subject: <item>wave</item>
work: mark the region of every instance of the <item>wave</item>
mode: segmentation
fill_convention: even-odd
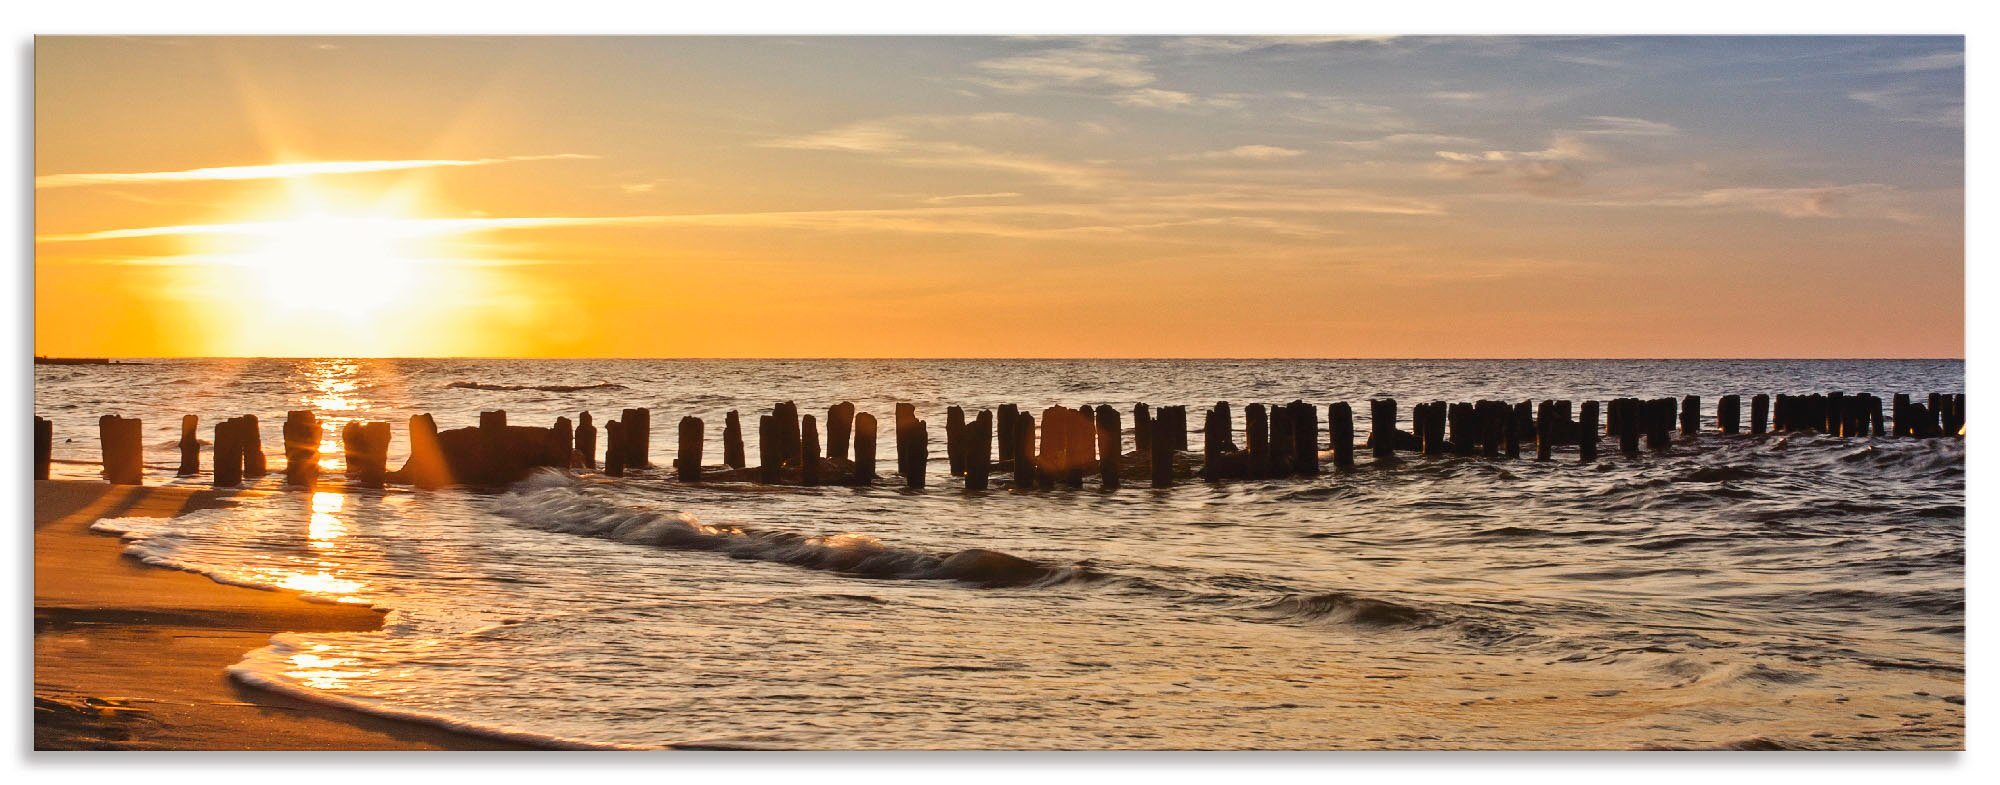
[[[888,546],[869,536],[850,533],[811,535],[703,523],[690,513],[666,513],[630,508],[594,498],[580,482],[562,473],[545,471],[520,483],[496,503],[496,513],[532,528],[676,550],[717,552],[735,558],[785,564],[798,567],[880,579],[951,580],[983,588],[1042,586],[1101,580],[1108,577],[1084,565],[1050,566],[999,551],[971,548],[944,555]]]
[[[446,388],[491,391],[535,391],[565,393],[601,389],[628,389],[623,385],[608,382],[580,385],[511,385],[458,381],[448,384]]]

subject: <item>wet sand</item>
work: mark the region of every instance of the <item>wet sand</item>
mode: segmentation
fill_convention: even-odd
[[[305,602],[290,594],[222,585],[195,574],[150,567],[124,556],[120,539],[88,530],[93,521],[108,517],[165,517],[228,505],[230,493],[179,487],[120,487],[92,481],[37,481],[35,491],[35,749],[307,750],[520,749],[513,745],[338,709],[248,688],[226,677],[225,669],[278,632],[379,629],[382,615],[371,609]]]

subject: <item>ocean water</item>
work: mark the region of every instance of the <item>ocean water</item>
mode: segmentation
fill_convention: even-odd
[[[1600,460],[1408,459],[1310,478],[1142,488],[968,493],[944,471],[943,408],[1105,404],[1189,404],[1192,428],[1211,402],[1282,402],[1353,402],[1364,439],[1369,397],[1420,401],[1702,395],[1709,418],[1720,394],[1962,391],[1961,361],[719,361],[210,360],[36,368],[36,412],[55,419],[59,476],[96,476],[96,416],[110,412],[145,418],[150,483],[174,480],[179,418],[257,414],[274,457],[284,410],[313,407],[334,426],[351,417],[391,420],[399,465],[410,413],[434,412],[443,428],[474,424],[478,410],[505,407],[518,425],[651,406],[654,463],[670,464],[672,422],[691,413],[709,423],[709,463],[720,463],[720,415],[795,399],[810,414],[845,399],[887,421],[896,401],[913,402],[935,435],[929,488],[786,488],[673,482],[663,468],[622,478],[547,473],[500,492],[346,489],[331,448],[321,489],[284,492],[275,473],[233,507],[169,519],[104,520],[138,558],[232,582],[390,609],[381,632],[282,634],[231,670],[246,683],[383,714],[558,746],[859,749],[1388,748],[1952,748],[1963,747],[1965,442],[1703,435],[1663,453],[1623,458],[1607,440]]]

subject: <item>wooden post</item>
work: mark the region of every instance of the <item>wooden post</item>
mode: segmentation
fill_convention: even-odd
[[[1908,410],[1910,406],[1910,396],[1906,393],[1895,393],[1892,398],[1891,414],[1892,418],[1892,435],[1898,437],[1911,436],[1911,426],[1913,422],[1913,418]]]
[[[1018,414],[1019,408],[1017,404],[1008,403],[999,406],[997,414],[996,427],[999,438],[998,449],[998,460],[1005,461],[1014,458],[1015,438],[1016,429],[1014,421]]]
[[[1580,422],[1577,431],[1577,440],[1580,462],[1590,462],[1596,458],[1598,435],[1599,403],[1594,400],[1588,400],[1581,403],[1579,413]]]
[[[1635,398],[1620,398],[1613,402],[1615,413],[1616,428],[1619,439],[1621,453],[1628,456],[1637,456],[1639,449],[1639,436],[1641,431],[1640,418],[1640,400]]]
[[[48,480],[50,476],[52,457],[53,433],[51,420],[37,416],[34,419],[34,468],[36,480]]]
[[[1370,400],[1371,416],[1371,433],[1369,441],[1373,457],[1378,461],[1391,459],[1395,450],[1397,407],[1394,398]]]
[[[574,466],[574,450],[573,446],[574,430],[570,419],[566,416],[559,416],[550,429],[548,442],[549,456],[549,465],[566,470]]]
[[[1701,397],[1696,395],[1689,395],[1682,398],[1680,408],[1680,430],[1684,438],[1692,438],[1700,434],[1700,417]]]
[[[190,414],[182,417],[180,438],[178,444],[180,452],[180,461],[176,472],[177,476],[189,476],[198,474],[200,452],[198,434],[199,416]]]
[[[827,449],[829,457],[838,460],[848,460],[849,448],[855,414],[855,405],[847,401],[843,401],[830,407],[828,411],[827,427],[828,443]]]
[[[1066,451],[1068,461],[1065,474],[1065,483],[1072,488],[1081,488],[1094,463],[1096,443],[1095,426],[1092,407],[1085,405],[1069,411],[1067,415],[1071,422],[1067,432],[1071,443]]]
[[[914,418],[913,407],[907,404],[898,404],[898,455],[899,465],[907,488],[920,489],[925,486],[928,457],[928,443],[927,422]],[[906,405],[911,413],[908,420],[902,420]]]
[[[1230,427],[1226,422],[1229,416],[1227,402],[1219,402],[1205,413],[1203,432],[1203,459],[1202,476],[1205,481],[1216,482],[1222,479],[1220,475],[1222,458],[1226,451],[1224,444]]]
[[[777,484],[781,478],[782,451],[778,445],[779,437],[779,429],[776,415],[761,415],[759,419],[759,446],[760,454],[759,473],[760,481],[764,484]]]
[[[1296,442],[1297,432],[1293,411],[1287,406],[1275,405],[1268,408],[1271,430],[1270,443],[1271,463],[1269,468],[1271,477],[1284,477],[1293,473],[1297,450]]]
[[[581,455],[584,467],[595,470],[598,466],[597,453],[598,428],[593,425],[591,415],[588,411],[584,411],[579,414],[578,424],[575,434],[575,451]]]
[[[1463,402],[1454,402],[1449,404],[1447,409],[1449,436],[1452,452],[1460,456],[1468,456],[1473,453],[1475,446],[1473,434],[1476,426],[1476,415],[1472,404]]]
[[[685,416],[679,421],[678,442],[678,453],[676,461],[677,477],[684,482],[700,482],[701,476],[704,435],[703,421],[697,417]]]
[[[946,432],[948,468],[950,476],[963,476],[965,472],[965,464],[963,455],[964,429],[966,423],[963,407],[954,405],[947,408]]]
[[[1013,481],[1012,488],[1017,491],[1033,490],[1038,485],[1035,449],[1036,443],[1035,421],[1033,415],[1027,412],[1017,411],[1014,420],[1015,431],[1010,437],[1013,442]]]
[[[1426,405],[1421,450],[1422,454],[1428,457],[1442,457],[1445,453],[1447,420],[1449,415],[1449,405],[1444,401],[1433,401]]]
[[[637,469],[650,468],[650,410],[642,407],[624,409],[621,413],[622,434],[621,439],[625,450],[624,457],[624,469]]]
[[[1500,403],[1505,421],[1502,437],[1504,454],[1511,459],[1520,458],[1523,436],[1534,435],[1532,417],[1529,421],[1530,428],[1523,429],[1520,409],[1530,403],[1526,401],[1516,404]]]
[[[875,479],[877,431],[877,420],[872,414],[860,413],[855,415],[853,432],[855,453],[853,483],[860,485],[867,485]]]
[[[739,412],[733,409],[726,412],[723,436],[724,464],[734,469],[741,469],[747,467]]]
[[[1546,461],[1552,459],[1552,453],[1557,437],[1558,430],[1554,421],[1554,403],[1546,400],[1538,405],[1536,421],[1536,460]]]
[[[993,416],[991,410],[980,410],[966,427],[962,456],[964,460],[966,490],[987,490],[989,483],[992,454]]]
[[[1066,412],[1059,405],[1043,409],[1040,422],[1039,450],[1036,456],[1036,485],[1039,489],[1048,490],[1053,488],[1058,478],[1064,476],[1067,472],[1065,452],[1069,443],[1066,429],[1068,425],[1067,418],[1063,416]]]
[[[1164,488],[1172,486],[1173,480],[1174,439],[1157,429],[1166,421],[1168,409],[1162,408],[1162,419],[1154,422],[1155,431],[1152,435],[1152,449],[1149,454],[1151,470],[1151,483],[1153,488]]]
[[[605,454],[603,467],[604,475],[612,477],[623,477],[625,472],[625,461],[628,451],[623,442],[625,436],[624,427],[620,420],[612,420],[605,423],[604,429],[605,439]]]
[[[807,486],[816,486],[821,484],[820,467],[820,447],[817,423],[813,415],[804,415],[802,419],[801,468],[801,484]]]
[[[214,428],[212,444],[212,484],[217,487],[236,487],[242,483],[242,454],[240,422],[232,417],[217,422]],[[350,423],[349,429],[358,427]]]
[[[1116,490],[1120,485],[1119,467],[1122,450],[1122,428],[1119,412],[1110,405],[1098,406],[1095,412],[1098,460],[1101,486],[1106,490]]]
[[[1263,479],[1272,475],[1271,438],[1271,429],[1266,405],[1261,403],[1252,403],[1244,406],[1246,425],[1247,475],[1249,479]]]
[[[1751,400],[1751,417],[1750,434],[1755,435],[1762,435],[1766,434],[1769,418],[1770,396],[1766,394],[1754,394]]]
[[[409,417],[407,424],[410,444],[410,457],[404,468],[404,474],[412,485],[422,488],[435,488],[447,486],[455,481],[445,457],[434,418],[427,412]],[[291,484],[310,485],[311,481],[300,482],[295,478],[288,458],[287,481]],[[286,426],[288,445],[295,428],[304,428],[303,424],[296,427],[289,419]],[[564,444],[564,449],[572,449],[572,445]]]
[[[1319,429],[1317,408],[1296,398],[1289,406],[1293,409],[1294,440],[1297,451],[1297,457],[1294,462],[1294,470],[1297,475],[1310,477],[1319,475],[1319,458],[1318,437]]]
[[[1870,431],[1873,437],[1879,438],[1885,435],[1884,423],[1883,400],[1878,396],[1870,394],[1869,399],[1868,412]]]
[[[316,484],[319,471],[319,451],[324,434],[315,414],[309,410],[288,411],[285,424],[282,430],[286,457],[286,485],[309,488]]]
[[[100,418],[100,444],[104,476],[111,485],[143,485],[143,452],[141,419],[135,418],[125,418],[114,415],[105,415]]]
[[[1670,449],[1671,443],[1670,430],[1674,417],[1675,401],[1670,397],[1651,400],[1647,408],[1648,414],[1645,418],[1647,425],[1646,436],[1647,446],[1652,450],[1663,451]]]
[[[1344,401],[1330,404],[1328,408],[1328,427],[1334,464],[1337,469],[1348,469],[1354,465],[1353,420],[1353,412],[1350,404]]]
[[[361,421],[351,421],[342,425],[341,438],[346,481],[349,485],[366,486],[369,474],[366,435]],[[216,481],[218,485],[226,484],[235,485],[237,478],[236,473],[240,464],[240,448],[238,422],[232,419],[218,424],[216,432]],[[230,464],[230,476],[225,480],[223,470],[225,463]]]
[[[1475,404],[1481,455],[1487,458],[1496,458],[1500,456],[1508,424],[1513,416],[1512,407],[1503,401],[1482,400]]]
[[[1732,394],[1722,396],[1718,399],[1717,410],[1718,432],[1727,435],[1735,435],[1740,433],[1741,423],[1740,396]]]
[[[1185,451],[1188,445],[1186,430],[1185,405],[1160,407],[1152,424],[1152,437],[1156,448],[1163,445],[1169,453]]]
[[[381,487],[384,483],[387,470],[387,452],[392,436],[391,426],[388,422],[370,421],[361,425],[367,451],[366,475],[362,478],[364,484],[370,487]]]
[[[1152,445],[1153,420],[1149,406],[1142,402],[1134,405],[1135,441],[1136,449],[1143,452],[1151,451]]]

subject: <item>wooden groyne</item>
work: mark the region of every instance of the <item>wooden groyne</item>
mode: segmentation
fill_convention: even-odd
[[[1190,450],[1187,406],[1138,403],[1131,408],[1133,449],[1125,450],[1122,412],[1110,405],[1049,406],[1036,413],[1015,403],[974,411],[952,405],[945,410],[945,471],[973,491],[990,489],[999,473],[1014,492],[1083,487],[1092,476],[1107,491],[1131,482],[1162,489],[1190,481],[1221,482],[1319,476],[1328,462],[1337,473],[1354,469],[1356,448],[1366,448],[1378,466],[1395,466],[1405,455],[1517,461],[1531,444],[1535,460],[1549,461],[1573,447],[1577,462],[1598,461],[1600,439],[1610,441],[1621,456],[1701,447],[1715,439],[1753,439],[1785,434],[1816,434],[1839,438],[1941,438],[1965,435],[1965,394],[1932,393],[1925,396],[1834,393],[1751,395],[1747,434],[1739,394],[1717,397],[1712,424],[1705,425],[1701,396],[1572,401],[1426,401],[1411,406],[1408,431],[1401,427],[1396,399],[1370,399],[1371,431],[1357,443],[1352,403],[1336,402],[1322,408],[1301,400],[1243,405],[1239,440],[1235,405],[1221,400],[1203,410],[1199,452]],[[626,408],[600,431],[587,411],[545,426],[510,425],[505,410],[479,412],[477,426],[440,431],[430,413],[409,418],[409,459],[393,472],[387,464],[393,429],[387,422],[347,421],[338,434],[349,486],[504,486],[542,468],[597,470],[612,478],[651,470],[649,408]],[[704,466],[706,423],[696,416],[679,418],[671,476],[681,483],[860,486],[877,483],[877,419],[846,401],[829,406],[823,419],[786,400],[758,417],[758,465],[748,467],[739,411],[727,411],[721,431],[723,463]],[[258,419],[245,415],[214,424],[209,475],[217,487],[235,487],[268,471]],[[141,421],[108,414],[98,420],[103,476],[114,484],[142,484],[145,472]],[[319,482],[323,425],[313,411],[290,411],[282,428],[285,486],[312,487]],[[898,403],[892,419],[897,482],[913,491],[928,486],[931,434],[912,403]],[[177,476],[201,473],[198,416],[181,419]],[[49,477],[53,422],[35,417],[36,479]]]

